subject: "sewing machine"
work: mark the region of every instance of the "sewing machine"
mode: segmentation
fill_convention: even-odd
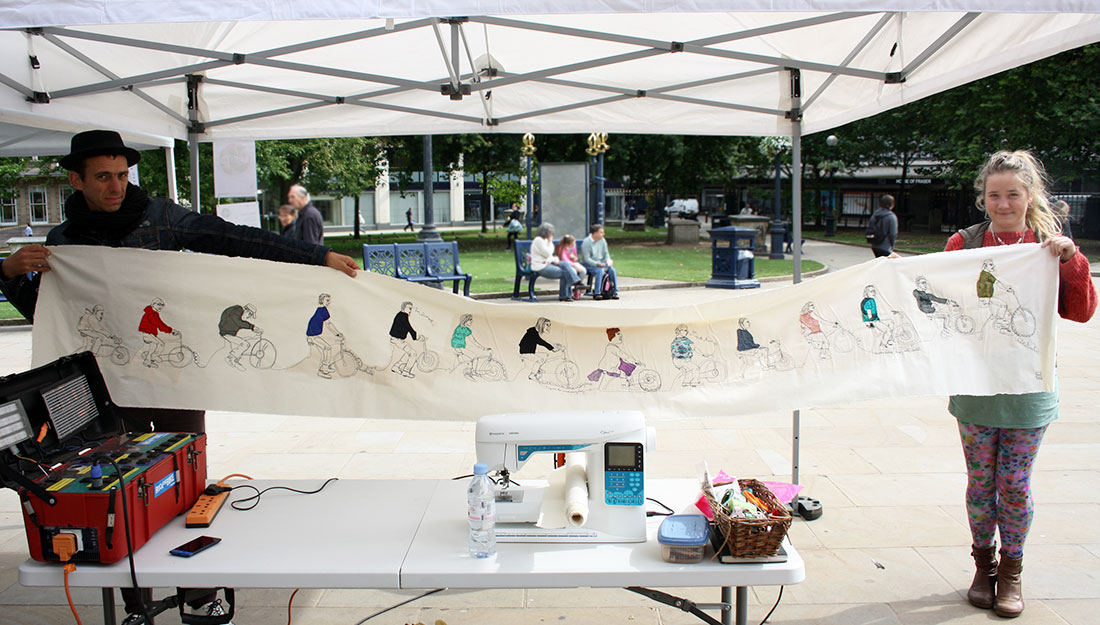
[[[646,510],[644,488],[644,460],[647,441],[651,446],[652,430],[647,430],[642,413],[635,411],[589,411],[585,412],[500,414],[482,417],[476,427],[476,452],[478,462],[485,462],[501,487],[498,494],[496,535],[498,542],[548,542],[571,543],[602,542],[644,542],[646,538]],[[511,479],[534,455],[546,455],[548,461],[563,454],[584,453],[586,462],[584,472],[587,484],[587,514],[581,523],[566,523],[564,527],[539,527],[544,498],[556,502],[563,493],[550,493],[545,482],[525,482],[522,486]]]

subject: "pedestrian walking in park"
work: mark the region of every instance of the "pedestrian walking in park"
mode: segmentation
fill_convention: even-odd
[[[893,195],[885,194],[879,197],[878,207],[871,216],[866,232],[867,240],[871,245],[875,258],[891,255],[897,238],[898,230],[898,220],[893,211],[895,201]]]

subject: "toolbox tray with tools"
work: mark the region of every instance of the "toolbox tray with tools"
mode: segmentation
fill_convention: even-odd
[[[193,505],[206,486],[206,436],[202,433],[124,433],[94,356],[84,351],[22,373],[0,377],[0,486],[11,488],[19,493],[31,557],[40,561],[59,561],[54,548],[56,535],[68,533],[75,536],[77,549],[70,559],[75,562],[112,563],[127,557],[126,530],[128,524],[131,549],[138,550],[156,531]]]

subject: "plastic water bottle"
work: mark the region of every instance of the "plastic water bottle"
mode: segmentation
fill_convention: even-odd
[[[476,463],[474,467],[474,476],[468,489],[469,553],[476,558],[487,558],[493,556],[496,552],[495,523],[496,519],[495,498],[495,487],[488,475],[488,467],[486,463]]]

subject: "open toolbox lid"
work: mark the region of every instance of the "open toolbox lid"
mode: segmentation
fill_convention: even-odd
[[[48,502],[53,498],[26,476],[28,471],[38,472],[38,466],[67,462],[89,447],[91,442],[120,434],[121,427],[94,355],[90,352],[81,352],[28,371],[0,378],[0,486],[18,490],[22,488],[31,490]]]

